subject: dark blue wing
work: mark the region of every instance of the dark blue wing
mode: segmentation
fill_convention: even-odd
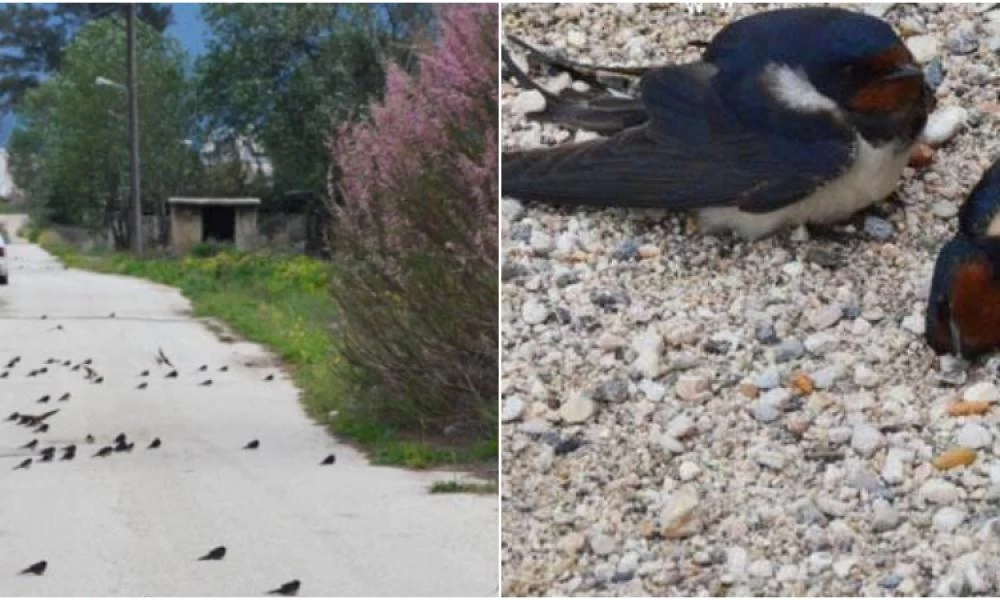
[[[748,211],[769,211],[795,202],[842,172],[850,162],[853,146],[853,133],[833,119],[814,115],[804,117],[775,104],[758,86],[760,80],[745,78],[739,83],[716,78],[716,68],[703,62],[651,71],[642,80],[642,99],[650,119],[647,123],[604,140],[546,150],[507,154],[503,163],[503,193],[527,200],[606,206],[682,208],[734,205]]]

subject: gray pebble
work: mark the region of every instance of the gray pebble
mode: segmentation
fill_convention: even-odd
[[[864,229],[867,235],[876,240],[883,241],[890,239],[894,233],[894,228],[892,224],[884,219],[870,215],[865,217],[864,224]]]
[[[800,340],[793,338],[781,342],[774,348],[774,361],[780,363],[786,362],[800,358],[805,354],[805,348]]]

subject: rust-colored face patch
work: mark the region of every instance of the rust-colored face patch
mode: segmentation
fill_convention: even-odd
[[[952,318],[956,323],[961,333],[963,349],[977,353],[985,352],[1000,347],[1000,287],[992,276],[992,268],[984,258],[959,267],[952,284]]]
[[[914,63],[912,55],[906,47],[900,44],[867,59],[862,64],[865,70],[872,75],[872,80],[853,95],[849,103],[850,108],[859,112],[894,112],[921,100],[923,93],[924,81],[921,75],[891,79],[886,78],[906,66]]]

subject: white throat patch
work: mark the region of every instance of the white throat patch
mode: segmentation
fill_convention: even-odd
[[[787,65],[771,64],[766,67],[764,76],[766,83],[774,97],[782,104],[794,110],[801,112],[835,112],[839,110],[836,102],[818,91],[812,84],[805,73]]]

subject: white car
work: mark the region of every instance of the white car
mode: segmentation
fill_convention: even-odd
[[[0,285],[8,285],[8,267],[7,246],[3,234],[0,234]]]

